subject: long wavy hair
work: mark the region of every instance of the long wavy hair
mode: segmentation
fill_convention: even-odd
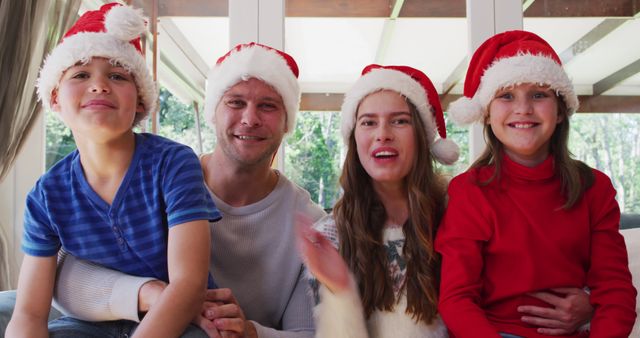
[[[371,177],[367,173],[359,160],[354,133],[355,127],[350,136],[346,157],[340,181],[344,193],[335,206],[333,211],[339,237],[339,251],[357,279],[365,313],[367,319],[375,310],[392,311],[396,303],[393,288],[393,282],[388,271],[389,263],[383,241],[383,232],[387,214],[373,186]],[[434,236],[444,211],[446,191],[446,183],[443,177],[435,172],[433,159],[430,153],[424,125],[415,106],[405,98],[411,114],[416,146],[412,167],[405,180],[406,194],[408,198],[409,219],[403,225],[405,240],[403,254],[407,263],[407,271],[404,286],[407,297],[407,312],[415,320],[430,324],[437,317],[437,307],[440,261],[434,250]]]
[[[549,152],[554,158],[554,170],[556,174],[561,180],[562,191],[566,198],[566,202],[563,206],[564,209],[569,209],[575,205],[580,199],[586,190],[591,187],[595,179],[591,168],[581,161],[574,159],[568,147],[568,143],[570,127],[570,123],[566,105],[561,96],[556,96],[557,102],[558,116],[563,118],[561,122],[557,124],[549,143],[550,148]],[[504,151],[504,146],[498,139],[493,132],[491,126],[487,123],[488,115],[485,119],[484,130],[484,135],[487,146],[482,154],[470,167],[476,169],[486,166],[493,165],[495,169],[492,175],[488,180],[477,182],[481,185],[486,185],[495,180],[499,180],[502,168],[502,162]]]

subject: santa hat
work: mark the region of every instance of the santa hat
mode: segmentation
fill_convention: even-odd
[[[60,80],[65,71],[79,62],[88,63],[94,57],[103,57],[123,67],[133,75],[138,89],[138,93],[145,108],[145,113],[136,120],[140,120],[150,112],[156,109],[158,95],[155,84],[151,77],[141,50],[139,37],[145,30],[145,20],[140,10],[114,3],[110,3],[102,6],[99,10],[85,12],[68,31],[46,59],[40,72],[37,87],[39,98],[46,109],[51,109],[51,95],[53,90],[57,88]]]
[[[383,66],[372,64],[364,68],[361,76],[354,85],[345,95],[341,113],[341,131],[345,144],[347,144],[355,125],[357,109],[361,101],[369,94],[382,90],[391,90],[399,93],[408,99],[416,107],[425,127],[430,149],[435,159],[444,164],[453,164],[459,157],[459,148],[455,142],[446,138],[446,127],[440,101],[436,90],[429,78],[422,71],[406,66]]]
[[[475,52],[471,60],[467,73],[464,86],[464,96],[450,104],[448,111],[452,120],[458,124],[464,125],[476,122],[481,122],[486,115],[488,106],[497,91],[506,87],[523,83],[532,83],[550,86],[565,102],[570,115],[578,109],[579,103],[571,81],[568,77],[557,54],[547,42],[535,34],[525,31],[515,30],[498,34],[485,41]]]
[[[223,56],[219,58],[216,64],[208,74],[205,103],[205,115],[208,122],[213,125],[213,117],[217,106],[224,93],[230,88],[240,82],[255,78],[265,82],[274,88],[282,98],[287,115],[287,133],[291,132],[295,127],[296,114],[299,108],[301,93],[297,78],[299,73],[297,64],[291,56],[282,51],[260,44],[252,42],[247,44],[240,44]]]

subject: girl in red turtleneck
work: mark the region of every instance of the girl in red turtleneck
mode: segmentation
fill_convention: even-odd
[[[632,285],[623,237],[618,232],[620,214],[612,184],[606,175],[572,158],[568,149],[569,117],[578,107],[577,97],[557,55],[546,41],[534,34],[522,31],[511,31],[493,36],[479,47],[472,58],[465,83],[464,97],[451,105],[449,113],[458,123],[484,122],[487,148],[469,170],[452,180],[449,186],[449,203],[436,239],[436,249],[442,256],[442,271],[439,306],[441,315],[453,337],[544,337],[537,329],[522,322],[519,307],[527,305],[546,306],[543,302],[530,294],[543,290],[554,290],[560,293],[567,287],[587,287],[590,291],[590,301],[595,310],[590,327],[590,337],[628,337],[635,320],[635,290]],[[571,336],[589,335],[585,331]]]

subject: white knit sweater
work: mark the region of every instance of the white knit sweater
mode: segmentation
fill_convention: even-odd
[[[384,232],[384,241],[388,256],[390,260],[388,269],[394,283],[394,292],[396,296],[396,303],[393,311],[375,311],[365,322],[362,304],[354,278],[351,276],[351,286],[346,292],[335,294],[319,284],[313,276],[309,275],[310,283],[317,303],[314,309],[314,315],[316,319],[316,337],[323,338],[364,338],[368,337],[375,338],[400,337],[407,338],[448,338],[447,330],[440,318],[430,325],[415,321],[411,316],[405,313],[407,301],[405,291],[402,287],[406,276],[406,266],[402,251],[405,240],[403,232],[401,227],[387,227]],[[330,214],[315,223],[314,228],[320,232],[332,242],[337,249],[338,239],[335,223]]]

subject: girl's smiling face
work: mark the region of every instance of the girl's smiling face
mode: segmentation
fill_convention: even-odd
[[[384,183],[401,184],[412,168],[416,149],[415,135],[411,112],[405,98],[395,91],[383,90],[369,95],[361,101],[357,111],[356,120],[356,125],[354,130],[358,156],[361,163],[366,172],[371,176],[374,184]]]
[[[524,83],[504,88],[498,91],[488,107],[489,114],[486,121],[499,141],[504,145],[505,151],[510,158],[516,162],[528,166],[534,166],[542,162],[548,157],[550,140],[557,126],[565,116],[559,116],[558,109],[558,98],[553,90],[548,87],[530,83]]]

